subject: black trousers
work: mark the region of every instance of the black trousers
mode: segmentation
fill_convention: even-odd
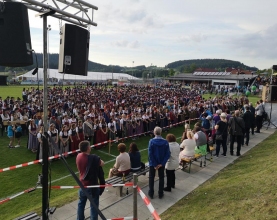
[[[152,166],[150,166],[149,173],[149,190],[148,194],[152,196],[154,195],[154,180],[156,171],[154,167]],[[158,192],[159,196],[162,196],[163,195],[164,183],[164,171],[165,167],[164,166],[160,167],[157,171],[158,171],[159,181],[159,187]]]
[[[245,128],[245,132],[242,139],[242,145],[244,145],[244,137],[245,139],[245,143],[248,144],[249,142],[249,138],[250,128]]]
[[[166,169],[167,183],[167,188],[170,189],[173,187],[175,187],[175,170],[170,170]]]
[[[262,127],[262,123],[263,119],[262,116],[258,115],[256,115],[256,121],[257,131],[259,132]]]
[[[234,143],[236,140],[237,144],[237,150],[236,155],[239,156],[240,156],[240,153],[242,141],[243,136],[241,135],[230,135],[231,140],[230,141],[230,154],[233,155],[234,151]]]

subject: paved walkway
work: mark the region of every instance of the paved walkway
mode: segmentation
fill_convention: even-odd
[[[150,201],[159,215],[164,212],[169,208],[185,196],[187,195],[199,186],[208,180],[217,173],[224,168],[235,161],[239,157],[227,155],[226,159],[222,156],[217,158],[215,156],[212,163],[207,159],[207,166],[202,168],[200,167],[198,162],[193,163],[191,169],[191,173],[184,172],[180,169],[176,171],[176,185],[172,192],[165,192],[163,199],[159,199],[157,194],[158,184],[158,177],[155,183],[155,191],[154,198]],[[111,187],[108,187],[100,198],[100,209],[107,219],[132,216],[133,199],[132,194],[132,187],[128,187],[129,195],[119,198],[115,193],[115,189]],[[78,200],[57,209],[56,211],[50,219],[57,220],[76,220],[77,206]],[[242,147],[241,153],[242,155],[254,147],[276,131],[276,129],[269,128],[268,130],[263,129],[260,134],[251,135],[249,146]],[[138,194],[138,218],[141,220],[153,219],[151,214]],[[144,176],[139,176],[138,184],[142,189],[146,196],[148,192],[148,175]],[[87,206],[84,214],[89,217],[89,202],[87,202]],[[126,188],[124,188],[122,192],[126,192]],[[76,191],[76,199],[77,197],[77,189]]]

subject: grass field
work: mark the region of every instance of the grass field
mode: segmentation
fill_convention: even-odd
[[[0,195],[1,200],[22,191],[35,186],[38,178],[37,179],[38,174],[42,172],[42,168],[41,165],[30,165],[30,166],[0,173],[1,182]],[[1,205],[0,206],[1,219],[12,219],[25,214],[31,211],[41,212],[41,190],[39,189],[31,193],[23,195]],[[26,145],[27,138],[25,136],[22,140],[22,145],[20,148],[10,149],[8,147],[8,137],[1,137],[1,144],[0,153],[1,157],[0,164],[0,169],[11,166],[16,165],[35,160],[35,154],[27,150]],[[75,181],[69,174],[69,173],[61,161],[56,161],[51,163],[51,173],[52,185],[76,185]],[[52,190],[51,194],[50,203],[51,207],[56,206],[58,207],[62,205],[78,199],[77,194],[77,189],[71,190]],[[107,179],[108,171],[114,164],[115,158],[119,153],[117,150],[115,143],[111,148],[111,157],[108,153],[108,146],[100,150],[92,150],[92,152],[100,156],[106,163],[104,168],[105,175]],[[147,149],[150,136],[142,137],[135,141],[141,151],[142,161],[147,162],[148,160],[148,153]],[[183,131],[183,127],[170,128],[170,131],[175,134],[179,142]],[[69,156],[67,161],[73,170],[77,172],[75,161],[75,157]],[[125,142],[128,148],[131,140]],[[166,133],[163,134],[165,137]]]
[[[276,219],[277,213],[277,209],[276,205],[277,199],[276,171],[277,163],[275,151],[276,151],[277,132],[275,133],[227,167],[195,190],[187,196],[183,198],[161,215],[161,219],[183,220],[188,219],[234,220],[245,219],[249,220],[268,219]]]

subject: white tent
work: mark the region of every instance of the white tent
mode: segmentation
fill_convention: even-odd
[[[137,78],[125,73],[117,73],[97,72],[88,72],[88,76],[73,75],[69,74],[64,74],[64,79],[68,81],[69,80],[71,81],[76,80],[81,81],[79,80],[88,81],[101,81],[114,79],[118,80],[122,79],[135,80],[139,80],[141,79]],[[50,79],[56,78],[58,81],[63,79],[63,74],[59,73],[57,69],[49,69],[48,72],[48,77]],[[22,79],[30,81],[36,81],[37,79],[37,75],[32,75],[33,70],[30,71],[22,75],[17,77],[18,79]],[[38,72],[38,76],[39,80],[43,80],[43,69],[39,67]]]

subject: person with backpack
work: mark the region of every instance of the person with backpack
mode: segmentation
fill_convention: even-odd
[[[105,163],[96,155],[90,154],[91,150],[90,143],[89,141],[83,141],[79,143],[79,148],[81,152],[77,155],[76,159],[76,163],[79,173],[79,178],[83,186],[100,185],[105,185],[104,173],[102,167]],[[104,187],[99,188],[98,186],[94,188],[85,188],[86,192],[91,196],[95,206],[90,205],[90,210],[91,220],[98,220],[98,212],[96,208],[99,208],[99,198],[104,191]],[[82,189],[79,189],[79,199],[77,213],[77,220],[85,220],[84,212],[86,204],[88,197]]]

